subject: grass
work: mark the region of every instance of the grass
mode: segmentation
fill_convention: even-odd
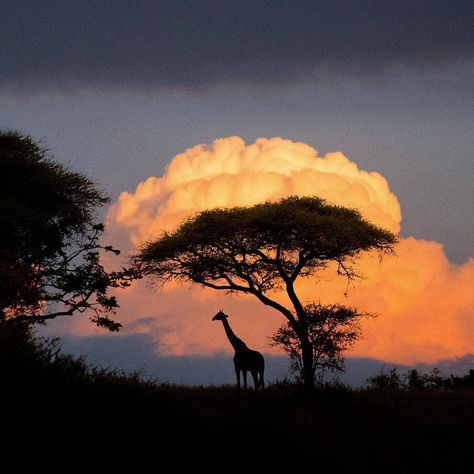
[[[133,379],[115,379],[110,384],[103,382],[55,393],[56,403],[49,397],[40,405],[47,408],[48,416],[36,413],[33,419],[33,427],[51,423],[55,431],[68,432],[71,428],[93,434],[94,438],[123,446],[128,453],[132,444],[142,457],[149,458],[154,453],[172,457],[177,445],[189,455],[220,452],[230,456],[241,450],[246,457],[256,456],[270,463],[287,458],[301,464],[324,460],[335,462],[339,468],[352,468],[356,466],[387,466],[423,465],[430,461],[451,466],[462,465],[471,456],[474,439],[474,393],[473,389],[435,391],[361,390],[338,394],[322,392],[309,396],[290,389],[270,388],[263,393],[237,392],[234,387],[195,387],[143,384]],[[65,399],[68,403],[65,410],[63,405]]]
[[[261,392],[237,392],[233,386],[194,387],[155,383],[136,374],[96,369],[80,359],[58,353],[53,345],[38,345],[38,341],[31,339],[33,346],[23,345],[21,356],[6,358],[5,347],[0,362],[1,404],[3,411],[2,427],[10,442],[27,443],[28,447],[37,446],[42,457],[52,448],[67,453],[71,462],[78,463],[89,453],[97,453],[110,463],[131,460],[138,466],[141,462],[161,466],[170,461],[176,469],[184,463],[207,466],[216,462],[218,452],[231,461],[232,468],[250,466],[251,459],[280,468],[289,461],[293,467],[306,465],[316,467],[329,463],[336,472],[346,469],[356,472],[412,472],[416,466],[425,472],[430,464],[455,470],[464,465],[470,465],[474,443],[474,388],[447,388],[428,390],[413,390],[388,388],[355,390],[333,387],[307,395],[289,385],[274,385]],[[32,347],[36,350],[32,358],[30,352]],[[9,453],[4,445],[3,453]]]

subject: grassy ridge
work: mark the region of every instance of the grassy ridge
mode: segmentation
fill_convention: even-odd
[[[235,454],[235,450],[243,450],[246,457],[257,456],[270,464],[287,458],[302,464],[318,459],[331,460],[340,468],[352,468],[356,466],[389,466],[422,465],[431,462],[449,467],[462,466],[469,462],[474,444],[474,390],[421,391],[377,390],[352,391],[344,393],[319,393],[309,396],[287,389],[270,389],[263,393],[237,393],[233,387],[199,387],[138,385],[134,382],[124,387],[116,384],[89,387],[55,394],[68,404],[46,402],[47,415],[36,413],[32,420],[34,427],[50,423],[60,432],[69,432],[72,426],[76,432],[86,431],[103,441],[126,448],[126,452],[138,453],[146,458],[154,453],[170,457],[177,445],[186,452],[183,460],[193,453],[197,455],[218,451],[230,456]]]
[[[234,387],[193,387],[159,384],[145,380],[137,374],[128,375],[122,372],[94,369],[84,361],[58,352],[54,344],[41,343],[21,328],[16,344],[11,333],[0,346],[0,405],[3,411],[2,426],[9,443],[37,447],[42,457],[53,446],[76,464],[92,453],[102,456],[109,467],[111,462],[158,463],[171,460],[178,466],[184,463],[213,463],[218,451],[231,461],[233,468],[246,465],[252,458],[268,466],[291,462],[293,466],[330,464],[338,473],[342,468],[357,472],[412,472],[415,465],[425,473],[428,465],[444,466],[454,473],[462,466],[470,466],[474,441],[474,388],[448,388],[428,390],[385,389],[355,390],[332,386],[308,396],[292,386],[270,386],[263,392],[237,392]],[[8,444],[4,444],[2,454],[9,454]]]

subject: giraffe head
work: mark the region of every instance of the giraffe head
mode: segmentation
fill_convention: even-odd
[[[223,320],[227,318],[228,318],[228,314],[227,316],[223,311],[224,310],[220,310],[212,319],[212,321],[219,320]]]

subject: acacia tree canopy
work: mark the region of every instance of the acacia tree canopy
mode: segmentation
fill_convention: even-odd
[[[313,351],[313,372],[321,384],[325,372],[342,372],[344,368],[343,352],[352,347],[361,334],[361,327],[359,322],[361,318],[374,316],[368,313],[359,313],[356,309],[337,304],[323,306],[315,303],[304,306],[307,318],[307,335]],[[304,373],[304,361],[302,355],[302,344],[300,339],[289,321],[286,321],[271,338],[273,346],[281,346],[288,354],[291,361],[290,369],[297,374],[299,380]]]
[[[154,276],[163,282],[174,279],[194,282],[215,289],[252,294],[265,304],[277,309],[285,316],[302,342],[304,364],[307,372],[304,378],[306,384],[311,385],[309,367],[313,365],[309,347],[307,314],[295,291],[295,281],[300,277],[308,277],[335,261],[338,273],[350,279],[357,277],[354,265],[355,258],[363,251],[376,250],[383,253],[391,252],[397,239],[395,235],[370,223],[356,210],[330,204],[317,197],[298,197],[294,196],[275,202],[268,202],[250,207],[239,207],[204,211],[187,220],[174,233],[166,233],[156,240],[145,245],[133,259],[134,267],[143,273]],[[284,306],[271,297],[274,290],[285,290],[289,298],[290,305]]]
[[[329,204],[316,197],[290,197],[275,203],[269,202],[246,208],[242,207],[204,211],[183,223],[174,233],[164,235],[159,239],[144,246],[135,260],[145,272],[166,280],[172,278],[188,280],[218,289],[264,294],[294,283],[297,278],[310,276],[317,270],[325,267],[332,261],[337,263],[340,272],[351,278],[357,276],[350,261],[362,251],[367,250],[391,251],[396,239],[391,232],[379,228],[363,219],[358,211]]]
[[[110,201],[108,197],[102,192],[83,174],[69,170],[50,156],[47,149],[43,148],[29,137],[13,131],[0,131],[0,305],[1,320],[9,319],[40,321],[91,309],[93,322],[117,331],[121,326],[107,317],[118,306],[115,297],[107,295],[109,287],[127,286],[125,273],[108,273],[101,264],[99,256],[100,250],[118,253],[113,247],[100,245],[99,238],[103,230],[103,225],[95,220],[96,209]]]

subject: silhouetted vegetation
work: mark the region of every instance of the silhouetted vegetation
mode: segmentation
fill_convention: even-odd
[[[387,372],[383,371],[381,373],[368,378],[367,381],[369,388],[374,389],[414,390],[422,391],[427,390],[455,389],[460,388],[474,388],[474,370],[470,370],[469,374],[462,376],[449,375],[448,377],[441,377],[439,369],[435,368],[429,373],[424,373],[417,369],[411,369],[405,374],[401,374],[398,369],[394,367]]]
[[[311,332],[316,326],[309,323],[310,316],[298,297],[295,288],[296,279],[311,276],[331,263],[335,264],[337,273],[351,280],[357,277],[353,261],[364,251],[375,250],[381,253],[392,251],[397,239],[395,235],[366,221],[357,210],[332,205],[316,197],[290,197],[277,202],[268,202],[245,208],[217,209],[202,212],[187,220],[172,235],[167,233],[145,246],[133,260],[133,266],[138,272],[153,276],[163,283],[172,279],[191,282],[219,290],[252,294],[264,304],[276,309],[285,317],[294,337],[298,339],[296,350],[301,351],[301,376],[307,389],[311,390],[314,385],[314,346],[311,341]],[[272,297],[275,290],[286,290],[290,304],[286,307]]]
[[[118,254],[118,250],[100,243],[99,239],[104,229],[103,225],[96,221],[95,212],[97,208],[109,202],[108,197],[102,192],[83,174],[69,170],[62,164],[53,160],[48,151],[29,137],[10,131],[0,131],[0,282],[0,320],[18,320],[43,321],[60,316],[68,316],[87,311],[96,324],[116,332],[121,326],[108,317],[119,306],[115,297],[108,294],[110,288],[127,286],[130,272],[106,272],[98,255],[100,251]]]
[[[143,249],[132,272],[108,273],[101,264],[99,251],[118,252],[98,242],[104,227],[94,219],[95,209],[108,201],[90,180],[56,162],[32,139],[14,132],[0,132],[1,185],[0,190],[0,404],[2,411],[2,461],[8,466],[8,456],[13,452],[15,469],[38,446],[37,462],[49,453],[74,464],[90,451],[109,460],[162,462],[165,457],[199,459],[212,450],[221,459],[257,459],[268,466],[288,457],[293,465],[328,461],[338,470],[342,468],[370,471],[370,466],[405,469],[434,458],[439,468],[444,460],[452,472],[458,461],[470,460],[474,436],[474,371],[463,377],[443,377],[436,371],[426,374],[414,369],[402,375],[396,369],[370,377],[368,389],[354,390],[338,382],[322,383],[310,394],[303,387],[313,386],[315,370],[341,370],[343,352],[359,337],[357,310],[340,306],[302,306],[294,290],[294,282],[336,262],[339,273],[351,279],[357,276],[350,262],[363,250],[391,251],[396,237],[368,223],[356,211],[332,206],[316,198],[294,198],[247,208],[207,211],[184,223],[175,234],[167,235]],[[237,393],[233,387],[188,387],[159,383],[136,373],[94,367],[83,358],[62,353],[59,339],[37,338],[33,322],[91,310],[94,323],[116,331],[121,326],[109,318],[118,302],[107,294],[111,287],[125,286],[136,270],[156,275],[164,281],[172,277],[223,290],[248,292],[281,312],[289,321],[273,339],[287,349],[305,385],[284,380],[256,393]],[[294,307],[283,307],[268,296],[277,288],[285,288]]]
[[[101,388],[139,389],[155,387],[154,382],[147,379],[139,373],[128,374],[121,370],[99,368],[87,362],[84,357],[76,357],[62,352],[59,338],[42,338],[37,336],[33,325],[28,322],[13,320],[0,324],[0,378],[3,388],[3,395],[20,391],[28,391],[39,386],[44,392],[49,394],[53,391],[94,389]]]
[[[361,332],[359,321],[363,316],[369,316],[365,313],[358,313],[355,309],[340,305],[319,305],[311,304],[304,307],[307,316],[308,338],[313,351],[312,368],[313,376],[317,385],[323,384],[325,373],[330,372],[342,372],[344,368],[343,352],[353,346]],[[303,382],[304,364],[302,354],[301,341],[291,324],[288,322],[279,328],[272,338],[272,345],[279,345],[289,354],[291,361],[291,369],[296,374],[298,382]]]
[[[88,443],[99,453],[117,453],[120,446],[120,460],[156,462],[157,457],[175,459],[178,447],[195,461],[203,454],[210,452],[226,456],[234,456],[236,447],[245,444],[246,460],[258,455],[266,465],[282,463],[288,446],[295,446],[299,455],[291,460],[292,465],[306,464],[315,458],[338,464],[337,468],[369,471],[368,462],[378,470],[390,460],[390,467],[405,473],[408,459],[410,468],[419,463],[425,467],[429,459],[435,459],[438,466],[447,463],[452,469],[469,459],[474,438],[474,390],[471,384],[433,389],[412,389],[354,390],[337,383],[327,383],[309,395],[302,387],[287,380],[271,385],[263,392],[237,392],[234,387],[190,387],[155,383],[139,375],[94,368],[83,359],[61,353],[57,340],[43,340],[36,338],[30,326],[18,321],[0,325],[0,357],[1,405],[4,410],[2,426],[13,446],[17,440],[12,435],[16,430],[36,443],[43,450],[46,443],[51,439],[75,460],[76,450]],[[452,380],[473,380],[472,375]],[[9,455],[4,443],[3,456]]]
[[[177,446],[187,454],[207,452],[211,446],[214,453],[233,455],[245,432],[246,453],[248,457],[263,453],[266,465],[283,461],[274,453],[284,453],[288,445],[298,446],[298,457],[293,463],[306,463],[316,457],[337,460],[337,467],[354,468],[367,462],[367,457],[377,466],[389,459],[391,467],[398,466],[403,470],[408,458],[411,466],[419,462],[425,465],[427,456],[435,456],[438,463],[446,460],[452,466],[466,458],[473,440],[474,404],[474,390],[352,390],[336,383],[322,386],[310,396],[292,383],[275,384],[263,392],[237,393],[233,387],[186,387],[152,383],[135,374],[129,375],[115,371],[99,370],[89,366],[83,359],[61,354],[56,342],[36,339],[27,325],[3,325],[0,333],[2,352],[0,359],[3,398],[12,391],[22,390],[25,397],[16,396],[1,406],[18,411],[15,422],[24,414],[28,413],[21,425],[23,431],[40,439],[58,437],[67,433],[64,444],[68,450],[74,449],[71,440],[81,442],[84,436],[91,437],[100,450],[109,450],[119,442],[123,452],[119,458],[156,459],[156,448],[162,458],[176,452]],[[7,355],[10,349],[15,351],[14,359]],[[34,402],[34,410],[24,410]],[[159,432],[159,443],[152,433]],[[5,334],[6,328],[14,333]]]

